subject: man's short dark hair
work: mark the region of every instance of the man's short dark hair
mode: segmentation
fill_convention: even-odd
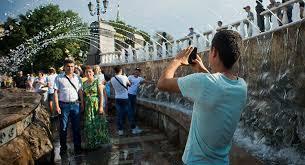
[[[119,73],[122,69],[122,67],[120,66],[116,66],[115,65],[114,70],[116,74]]]
[[[48,73],[56,73],[56,72],[55,68],[51,67],[48,69]]]
[[[68,64],[73,63],[74,65],[74,60],[69,58],[68,58],[64,60],[64,66],[66,66]]]
[[[215,48],[219,55],[219,57],[223,64],[227,69],[231,69],[234,64],[238,59],[240,56],[241,52],[240,47],[241,49],[242,39],[238,32],[236,32],[232,30],[221,30],[215,34],[213,39],[212,42],[212,48]]]

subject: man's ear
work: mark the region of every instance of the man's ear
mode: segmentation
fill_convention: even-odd
[[[218,55],[218,51],[213,47],[212,48],[212,57],[214,58]]]

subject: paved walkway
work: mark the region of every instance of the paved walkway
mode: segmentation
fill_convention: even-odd
[[[110,116],[109,121],[111,136],[111,145],[107,145],[103,148],[92,151],[85,151],[79,155],[74,155],[72,148],[73,144],[71,143],[72,139],[68,137],[68,148],[69,148],[67,157],[61,158],[59,154],[59,140],[58,136],[57,131],[54,132],[55,136],[55,164],[84,165],[178,165],[182,164],[181,160],[182,150],[169,143],[164,133],[159,130],[140,124],[144,132],[137,136],[132,135],[131,132],[126,133],[125,135],[120,137],[116,134],[114,118]],[[261,162],[252,157],[248,154],[242,150],[234,146],[231,155],[231,164],[237,165],[241,165],[245,164],[250,165],[258,165],[262,164]]]

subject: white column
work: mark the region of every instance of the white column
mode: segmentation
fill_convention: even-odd
[[[108,55],[107,54],[103,55],[105,56],[105,64],[108,64]]]
[[[245,31],[244,27],[245,25],[243,21],[241,21],[239,28],[239,32],[242,38],[246,37],[245,36]]]
[[[181,51],[183,46],[182,47],[182,42],[180,41],[178,41],[177,46],[177,52],[180,52]]]
[[[159,59],[158,58],[158,53],[157,46],[155,42],[153,42],[153,60]]]
[[[198,46],[197,44],[198,52],[203,52],[205,48],[205,38],[204,40],[203,36],[199,36],[198,41]]]
[[[194,34],[193,37],[193,42],[192,43],[193,47],[198,47],[198,39],[196,34]]]
[[[182,49],[186,49],[189,45],[189,40],[185,40],[183,41],[183,45]]]
[[[283,16],[282,23],[284,24],[288,24],[288,17],[287,12],[288,8],[286,7],[285,7],[283,9]]]
[[[128,63],[134,62],[133,61],[133,53],[131,45],[129,45],[127,52],[128,50]]]
[[[140,58],[139,52],[140,54],[139,49],[136,49],[135,51],[134,58],[135,56],[135,61],[140,61],[139,57]]]
[[[147,42],[144,48],[145,52],[144,50],[144,58],[142,59],[147,60],[149,60],[149,49],[148,44]]]
[[[278,26],[279,28],[279,23],[280,23],[278,19],[277,20],[277,16],[272,15],[271,18],[272,23],[271,30],[273,30],[277,28]]]
[[[249,22],[249,24],[247,30],[247,37],[251,37],[253,34],[253,26],[252,22]]]
[[[163,42],[162,45],[162,51],[161,58],[166,58],[167,56],[167,52],[165,42]]]
[[[172,56],[174,57],[177,53],[177,43],[178,42],[174,41],[172,47]]]
[[[115,53],[114,57],[115,55],[115,64],[119,63],[119,57],[117,53]]]
[[[266,14],[264,15],[265,19],[265,31],[269,31],[271,27],[270,24],[270,17],[271,19],[270,14]]]
[[[126,50],[122,49],[120,55],[120,62],[123,63],[125,62],[125,51]]]
[[[111,64],[112,62],[112,55],[110,54],[108,54],[108,63]]]

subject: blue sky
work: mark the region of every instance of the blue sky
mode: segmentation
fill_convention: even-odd
[[[173,35],[175,39],[181,38],[188,33],[188,27],[192,26],[199,31],[205,31],[210,29],[210,26],[216,26],[217,20],[222,20],[226,24],[237,21],[244,16],[244,10],[241,8],[249,4],[254,11],[255,4],[255,0],[110,0],[109,7],[106,15],[103,16],[106,20],[115,19],[117,8],[117,4],[120,3],[120,13],[123,20],[131,25],[144,30],[151,34],[157,31],[165,31]],[[89,14],[87,6],[89,0],[0,0],[1,3],[0,8],[0,21],[4,22],[8,16],[16,17],[18,14],[23,13],[28,10],[33,9],[38,6],[49,3],[58,4],[62,10],[70,9],[78,13],[83,20],[89,23],[97,19]],[[270,1],[265,0],[264,4]],[[95,0],[90,0],[94,3],[95,3]]]

